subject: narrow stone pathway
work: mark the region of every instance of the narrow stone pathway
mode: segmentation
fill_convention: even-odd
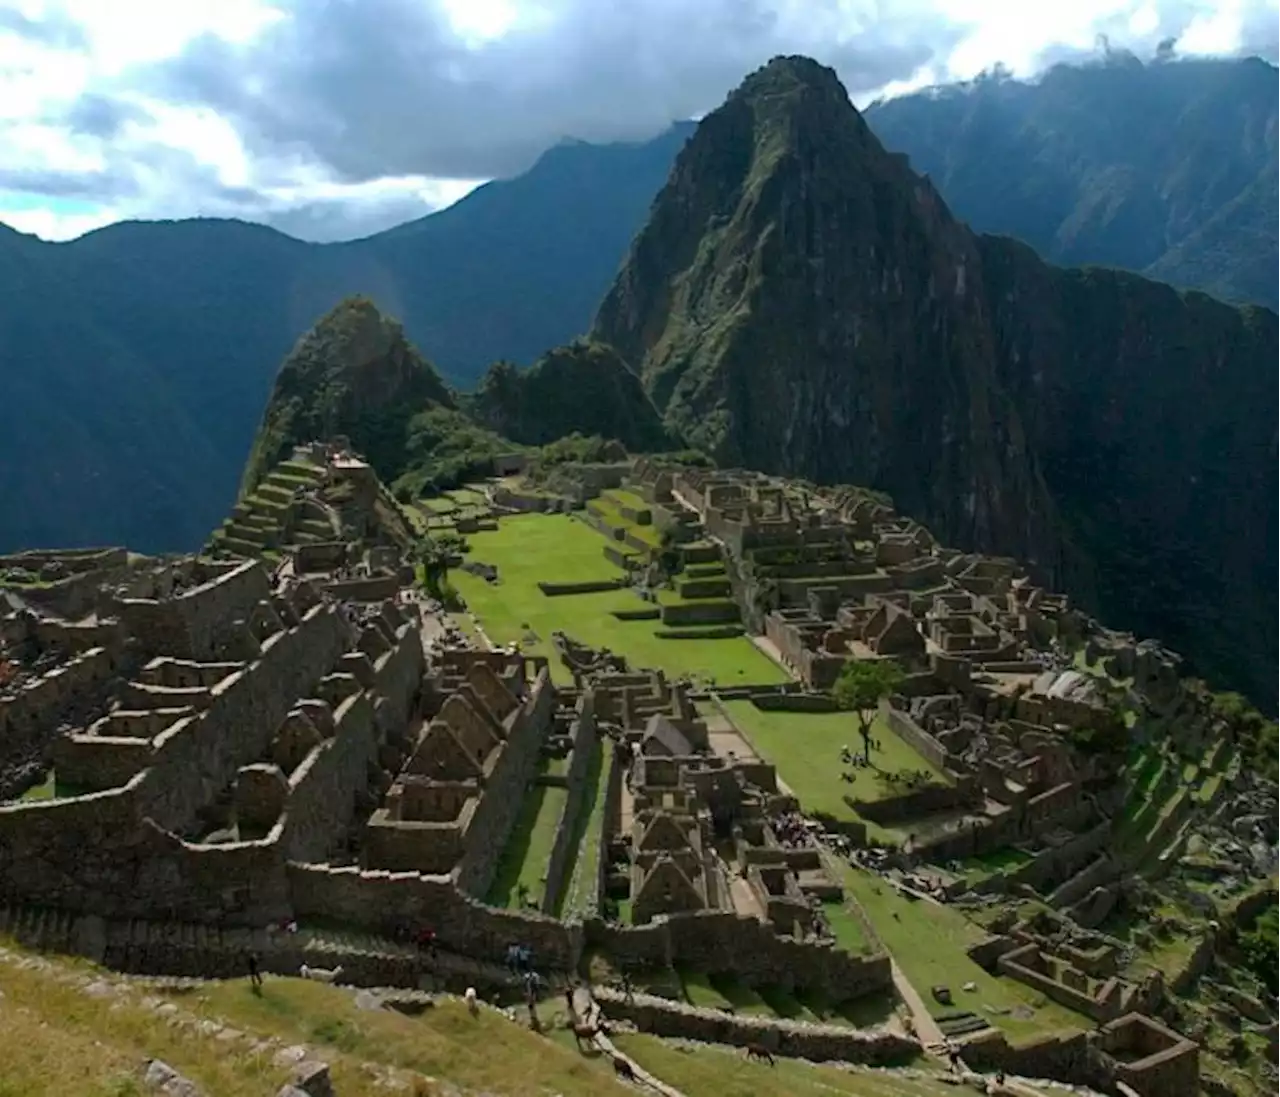
[[[685,1097],[682,1092],[668,1085],[647,1071],[637,1062],[619,1050],[605,1034],[599,1033],[592,1042],[600,1051],[612,1059],[626,1062],[630,1067],[637,1082],[652,1089],[665,1097]],[[597,1024],[603,1019],[602,1011],[588,988],[577,986],[574,991],[574,1013],[586,1023]]]
[[[911,1012],[917,1037],[926,1050],[935,1053],[946,1050],[947,1039],[933,1018],[924,1000],[916,990],[890,953],[891,970],[894,986],[899,996]]]

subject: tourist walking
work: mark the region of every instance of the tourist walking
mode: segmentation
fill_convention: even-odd
[[[263,982],[260,970],[259,958],[255,952],[250,951],[247,956],[247,965],[251,984],[251,988],[255,991],[260,991],[262,987]]]

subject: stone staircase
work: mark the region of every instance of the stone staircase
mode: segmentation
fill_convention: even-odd
[[[299,488],[308,489],[322,482],[326,473],[321,467],[300,460],[288,460],[275,467],[252,493],[239,501],[231,514],[211,538],[211,548],[233,555],[253,557],[279,548],[286,543],[310,543],[334,539],[332,525],[316,516],[298,517],[295,493]]]

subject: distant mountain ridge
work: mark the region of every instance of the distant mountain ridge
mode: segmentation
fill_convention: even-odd
[[[694,124],[684,123],[643,144],[556,146],[522,177],[485,185],[448,210],[350,244],[312,245],[258,225],[212,220],[114,225],[67,244],[47,244],[0,227],[0,370],[7,398],[0,400],[0,550],[47,544],[129,543],[142,550],[193,549],[227,510],[279,363],[308,328],[345,296],[364,293],[403,325],[451,385],[471,389],[496,359],[526,365],[585,331]],[[1152,220],[1170,227],[1164,253],[1117,259],[1172,281],[1226,290],[1248,283],[1275,296],[1275,69],[1257,62],[1185,62],[1112,73],[1097,65],[1061,73],[1030,86],[1005,83],[967,95],[971,111],[957,122],[946,94],[893,101],[868,110],[870,128],[928,171],[957,215],[985,230],[1019,233],[1064,261],[1101,257],[1086,248],[1124,239],[1130,213],[1154,201]],[[1106,109],[1042,122],[1044,88],[1122,80],[1169,85],[1158,97],[1119,96]],[[1124,158],[1152,144],[1126,140],[1098,145],[1096,129],[1129,133],[1135,124],[1172,135],[1199,151],[1168,180]],[[1073,175],[1077,148],[1093,182],[1114,173],[1143,180],[1143,187],[1116,188],[1116,216],[1085,215],[1110,208],[1106,190]],[[1020,181],[1006,201],[967,209],[1005,177]],[[978,138],[1010,116],[1017,127],[994,144]],[[1020,104],[1017,111],[978,109],[988,98]],[[1233,150],[1219,173],[1199,171],[1219,161],[1206,151]],[[953,132],[964,132],[981,154],[967,159]],[[1233,193],[1256,161],[1263,172]],[[1042,224],[1029,219],[1044,194]],[[1026,222],[998,221],[1004,210]],[[1060,237],[1077,250],[1059,254]]]
[[[1032,246],[1044,258],[1062,265],[1099,264],[1133,270],[1184,288],[1197,288],[1228,301],[1277,307],[1277,68],[1259,59],[1143,62],[1123,52],[1087,66],[1058,65],[1031,83],[993,77],[874,104],[865,117],[885,146],[909,154],[914,170],[928,174],[954,211],[977,230],[1013,236]]]
[[[448,381],[470,387],[500,358],[526,365],[584,330],[692,124],[684,123],[643,144],[564,144],[549,150],[525,176],[482,186],[449,209],[363,240],[329,246],[303,243],[263,226],[216,220],[116,224],[67,243],[49,244],[0,226],[0,370],[7,392],[0,404],[0,551],[38,545],[124,543],[144,551],[194,549],[228,510],[279,364],[300,336],[344,297],[364,293],[402,321],[413,342],[428,351]]]

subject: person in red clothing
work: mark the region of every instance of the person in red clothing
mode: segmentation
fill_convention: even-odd
[[[434,960],[436,956],[436,934],[433,928],[428,927],[424,927],[418,931],[418,943],[419,949]]]

